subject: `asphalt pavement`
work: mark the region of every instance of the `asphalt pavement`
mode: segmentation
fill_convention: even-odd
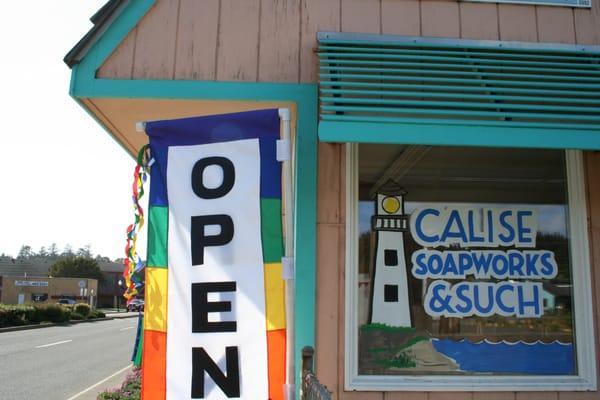
[[[56,326],[31,330],[0,333],[0,400],[83,400],[94,398],[96,393],[105,387],[115,387],[128,371],[136,333],[137,318],[121,318],[113,320],[100,321],[63,326]]]

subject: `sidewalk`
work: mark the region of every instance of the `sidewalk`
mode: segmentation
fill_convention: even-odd
[[[119,388],[124,381],[126,377],[132,370],[132,366],[130,366],[124,370],[119,371],[90,387],[84,391],[79,393],[68,399],[69,400],[96,400],[99,394],[105,391],[112,390]]]

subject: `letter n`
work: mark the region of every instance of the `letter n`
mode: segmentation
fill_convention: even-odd
[[[234,346],[231,347],[226,347],[226,369],[227,373],[226,377],[213,360],[202,347],[198,348],[192,348],[192,378],[191,397],[194,399],[201,399],[205,398],[205,372],[210,376],[215,383],[225,394],[229,398],[240,398],[239,372],[238,353],[238,348]]]

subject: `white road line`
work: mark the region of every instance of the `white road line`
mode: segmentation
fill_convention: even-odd
[[[104,379],[98,382],[82,391],[67,399],[68,400],[73,400],[77,398],[91,390],[102,384],[119,374],[123,372],[132,367],[132,365],[128,365]]]
[[[65,343],[72,342],[72,340],[63,340],[65,341],[61,341],[53,343],[37,346],[35,347],[38,348],[43,348],[57,345]]]
[[[119,329],[119,331],[123,331],[135,328],[135,326],[130,326],[128,327],[127,327]]]

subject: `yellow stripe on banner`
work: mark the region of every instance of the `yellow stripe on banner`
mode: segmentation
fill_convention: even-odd
[[[285,307],[285,290],[284,281],[282,277],[282,267],[281,263],[270,263],[264,265],[266,305],[267,327],[267,331],[282,329],[286,328]]]
[[[168,275],[168,269],[162,268],[146,267],[145,282],[145,299],[144,326],[146,330],[151,330],[163,332],[167,332],[167,309]]]

